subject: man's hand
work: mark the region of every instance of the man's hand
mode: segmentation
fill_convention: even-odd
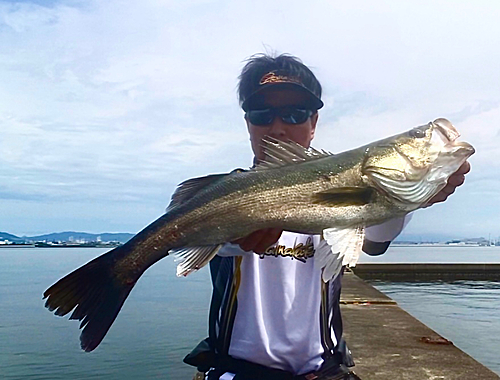
[[[455,173],[450,176],[445,187],[431,199],[428,202],[424,207],[428,207],[435,203],[444,202],[449,196],[455,192],[455,189],[463,184],[465,180],[465,176],[470,170],[470,164],[466,161],[461,166]]]
[[[256,231],[245,237],[236,240],[231,243],[239,245],[242,250],[247,251],[253,251],[257,253],[264,253],[267,249],[269,247],[278,241],[283,231],[281,229],[273,228],[269,228]]]

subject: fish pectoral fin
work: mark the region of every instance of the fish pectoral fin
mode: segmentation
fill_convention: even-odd
[[[340,206],[363,205],[368,204],[372,199],[375,192],[375,189],[371,187],[341,187],[339,188],[335,188],[319,192],[312,195],[312,202],[316,204],[322,204],[328,206]]]
[[[204,266],[214,257],[223,245],[222,243],[218,245],[205,246],[185,247],[177,249],[171,251],[176,257],[175,261],[183,260],[177,265],[177,276],[186,276],[195,271],[202,268]]]
[[[322,275],[324,283],[333,279],[340,273],[343,266],[355,267],[361,251],[364,239],[364,227],[358,227],[356,228],[343,229],[331,228],[323,230],[323,244],[326,244],[329,248],[322,247],[322,249],[318,249],[315,255],[315,259],[323,270]]]

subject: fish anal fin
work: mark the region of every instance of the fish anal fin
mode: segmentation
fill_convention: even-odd
[[[370,203],[374,195],[375,189],[371,187],[338,187],[340,188],[335,188],[313,194],[312,198],[312,202],[316,204],[321,204],[329,206],[340,206],[363,205]]]
[[[183,261],[177,265],[177,276],[186,276],[195,271],[200,269],[208,263],[217,253],[224,244],[220,244],[218,245],[210,246],[206,246],[184,247],[180,249],[170,251],[176,256],[176,261]]]

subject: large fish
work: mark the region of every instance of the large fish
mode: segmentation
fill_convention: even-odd
[[[89,352],[97,347],[109,329],[134,285],[147,268],[171,253],[177,253],[183,260],[178,267],[178,275],[185,275],[206,265],[214,256],[223,244],[247,235],[258,229],[274,227],[302,233],[322,234],[332,247],[331,253],[316,260],[323,268],[323,279],[327,281],[337,275],[342,265],[355,263],[365,228],[408,213],[419,208],[444,187],[448,179],[475,150],[468,143],[455,141],[460,134],[447,119],[439,119],[406,132],[359,148],[334,155],[330,153],[270,139],[265,141],[266,160],[253,169],[187,180],[179,185],[165,214],[147,227],[122,246],[114,249],[91,261],[60,280],[45,291],[46,307],[62,316],[74,310],[69,319],[81,320],[81,348]]]

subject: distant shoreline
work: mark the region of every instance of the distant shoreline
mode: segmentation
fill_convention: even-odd
[[[55,245],[47,244],[43,244],[35,243],[33,244],[0,244],[0,249],[3,248],[113,248],[123,245],[121,244],[53,244]]]
[[[35,244],[0,244],[0,248],[35,248]]]
[[[494,246],[492,245],[468,244],[461,244],[433,243],[402,243],[394,242],[390,245],[392,246],[405,247],[465,247],[469,248],[476,247],[485,247]]]

